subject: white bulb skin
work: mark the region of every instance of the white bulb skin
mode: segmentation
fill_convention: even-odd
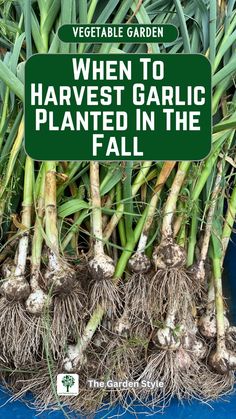
[[[113,259],[106,255],[102,253],[98,255],[97,255],[92,259],[89,262],[89,270],[92,276],[96,279],[109,279],[113,277],[115,271],[115,267]]]
[[[38,315],[42,314],[43,310],[44,310],[47,299],[47,295],[41,289],[37,289],[29,295],[28,299],[27,299],[25,304],[27,312],[28,312],[34,315]]]

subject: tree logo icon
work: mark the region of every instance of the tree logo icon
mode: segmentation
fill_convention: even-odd
[[[78,374],[58,374],[57,379],[57,394],[60,395],[67,396],[71,396],[78,395],[79,389],[79,378]]]
[[[66,390],[68,394],[70,389],[75,384],[75,380],[73,376],[69,375],[64,375],[64,377],[62,379],[62,383],[65,388],[66,386]]]

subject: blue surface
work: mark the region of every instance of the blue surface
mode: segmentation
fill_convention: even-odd
[[[180,404],[175,400],[171,403],[171,406],[166,409],[163,415],[158,414],[152,414],[149,418],[178,419],[231,419],[236,418],[236,394],[225,397],[220,401],[213,402],[209,405],[194,401],[190,404],[186,403],[184,405]],[[0,392],[0,400],[1,404],[0,413],[0,418],[21,419],[45,419],[49,418],[54,419],[63,419],[64,416],[62,412],[47,412],[39,415],[33,410],[28,407],[21,402],[17,401],[12,403],[5,404],[10,397],[3,392]],[[118,407],[96,414],[95,418],[113,418],[123,414],[122,418],[130,418],[134,419],[135,416],[130,413],[126,412],[119,405]],[[136,408],[136,415],[141,418],[149,417],[143,413],[144,408]],[[80,418],[80,416],[74,414],[68,417],[75,418]]]
[[[151,415],[151,418],[176,419],[231,419],[236,418],[236,392],[232,395],[225,397],[221,400],[213,402],[209,405],[195,401],[190,404],[188,403],[180,404],[175,400],[172,401],[171,406],[166,409],[163,415],[157,413]],[[61,412],[48,412],[38,415],[36,411],[30,408],[23,403],[18,401],[14,402],[8,402],[10,396],[0,389],[0,418],[19,419],[45,419],[49,418],[56,419],[62,419],[66,416]],[[236,235],[233,235],[232,240],[229,246],[228,252],[225,263],[225,275],[224,282],[225,294],[228,299],[228,304],[230,307],[230,318],[232,323],[236,324],[236,304],[232,303],[236,301]],[[118,407],[95,414],[95,418],[112,418],[122,415],[121,418],[134,418],[135,416],[127,412],[119,406]],[[137,407],[135,411],[136,417],[141,418],[148,417],[143,413],[144,407]],[[80,415],[69,415],[70,419],[80,418]]]

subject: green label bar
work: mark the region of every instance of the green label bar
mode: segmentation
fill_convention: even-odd
[[[88,24],[90,25],[82,24],[68,24],[60,27],[58,34],[60,40],[64,42],[91,43],[111,43],[115,42],[124,43],[150,43],[163,42],[167,43],[174,42],[178,36],[178,31],[176,27],[170,24],[158,25],[153,24],[149,25],[137,24]]]
[[[26,151],[33,159],[40,160],[199,160],[207,156],[211,147],[211,67],[209,62],[203,55],[173,54],[75,54],[37,54],[29,59],[26,64],[25,85],[25,143]]]

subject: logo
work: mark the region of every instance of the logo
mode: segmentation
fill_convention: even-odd
[[[57,377],[57,393],[58,395],[67,396],[73,396],[78,395],[79,391],[79,378],[78,374],[58,374]]]

